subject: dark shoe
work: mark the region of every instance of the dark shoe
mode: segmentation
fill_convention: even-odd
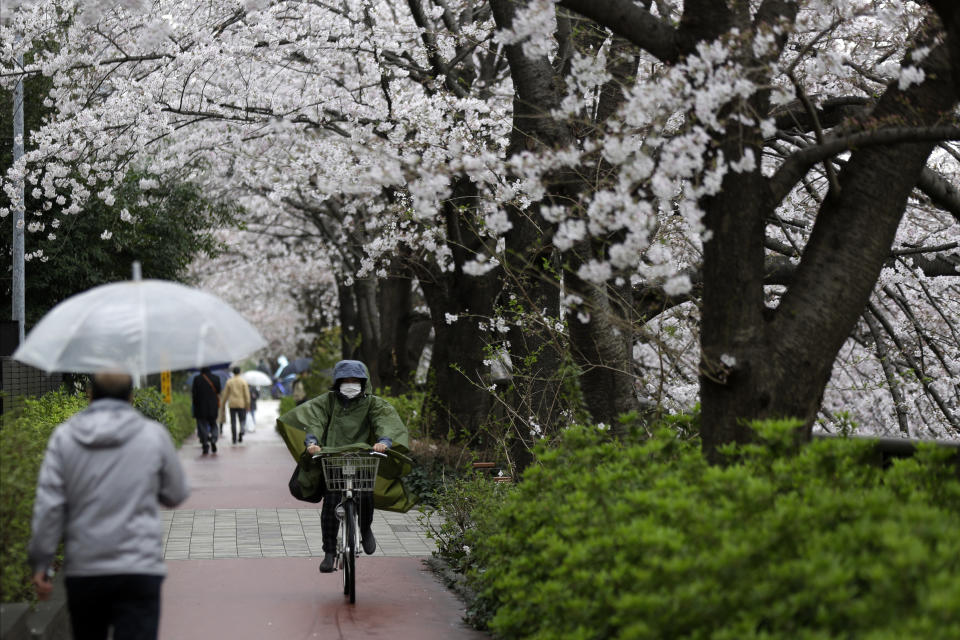
[[[239,435],[239,442],[242,442],[243,438],[243,435],[242,431]]]
[[[202,455],[207,455],[208,453],[208,448],[205,444],[202,449]]]
[[[364,551],[367,555],[373,554],[376,550],[376,541],[372,530],[369,528],[361,532],[361,544]]]
[[[334,553],[325,552],[324,558],[319,567],[319,571],[322,573],[330,573],[334,571],[335,555]]]
[[[214,454],[215,453],[217,452],[217,448],[215,440],[214,442],[211,442],[211,450]]]

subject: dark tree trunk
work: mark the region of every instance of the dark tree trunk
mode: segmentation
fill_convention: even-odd
[[[338,281],[337,288],[339,307],[339,316],[341,331],[341,359],[355,359],[359,358],[360,330],[360,325],[355,296],[352,286],[347,286]]]
[[[412,311],[412,280],[406,274],[393,272],[389,277],[381,281],[378,294],[378,304],[380,320],[380,342],[378,350],[378,368],[382,387],[389,387],[392,393],[401,394],[409,390],[413,375],[416,369],[417,361],[412,361],[408,352],[408,339],[411,325],[414,319]]]
[[[555,329],[542,324],[550,318],[559,319],[559,263],[537,216],[540,204],[534,204],[526,211],[510,206],[506,208],[513,228],[506,234],[508,292],[514,292],[527,320],[523,327],[511,327],[509,353],[514,366],[514,381],[517,394],[515,410],[517,442],[514,452],[514,464],[522,469],[529,461],[529,450],[537,429],[551,430],[562,408],[560,396],[561,385],[559,375],[562,362],[562,350],[557,343]],[[506,46],[506,55],[514,85],[513,128],[507,153],[510,157],[527,150],[564,147],[574,141],[569,127],[551,116],[559,104],[554,68],[546,57],[532,58],[525,55],[520,44]],[[567,205],[576,198],[576,175],[569,171],[559,171],[549,179],[547,202]],[[491,0],[490,4],[498,29],[511,28],[518,5],[510,0]]]
[[[477,277],[462,272],[463,263],[486,250],[482,239],[476,233],[477,219],[475,209],[477,192],[474,184],[467,177],[459,177],[454,180],[452,197],[444,204],[448,241],[451,247],[455,268],[443,272],[435,265],[419,265],[420,284],[430,313],[434,334],[431,368],[434,378],[432,416],[437,435],[469,440],[479,435],[493,400],[487,388],[485,357],[486,335],[480,330],[478,317],[487,318],[492,315],[494,301],[500,290],[498,269]],[[457,321],[447,322],[447,314],[457,316]]]
[[[359,358],[368,366],[372,388],[378,389],[382,387],[379,366],[378,354],[381,342],[379,308],[377,302],[377,294],[378,284],[375,278],[366,278],[355,281],[354,290],[357,302],[358,318],[360,330]]]
[[[770,390],[759,387],[768,383],[764,325],[763,266],[764,209],[761,204],[763,177],[757,174],[728,174],[721,195],[706,204],[705,225],[714,235],[704,246],[704,276],[701,333],[700,387],[701,391],[703,447],[708,451],[725,442],[743,441],[749,437],[749,428],[740,418],[759,417],[771,401]],[[738,143],[731,141],[729,148]]]
[[[618,436],[624,435],[618,416],[641,410],[633,368],[633,343],[636,337],[634,330],[632,288],[628,285],[619,287],[609,284],[600,285],[583,281],[577,275],[580,266],[592,258],[605,259],[606,243],[594,240],[584,240],[567,255],[568,267],[565,273],[565,286],[582,298],[583,303],[568,323],[572,355],[581,372],[579,380],[585,403],[592,419],[612,426],[612,432]],[[612,77],[601,89],[593,126],[585,133],[592,138],[596,136],[600,125],[615,113],[624,100],[622,86],[627,85],[636,72],[639,58],[636,48],[626,40],[614,36],[606,68]],[[612,174],[612,168],[601,158],[597,158],[598,174]],[[576,317],[584,311],[590,316],[586,324]]]
[[[707,205],[705,223],[714,235],[705,245],[701,377],[704,450],[714,458],[717,445],[750,439],[749,420],[794,417],[807,425],[801,435],[808,437],[836,356],[864,309],[888,254],[910,193],[918,181],[934,143],[924,142],[867,147],[853,151],[838,178],[839,191],[832,190],[823,204],[793,280],[776,311],[764,309],[762,294],[763,260],[763,217],[780,203],[770,202],[760,174],[727,176],[722,193]],[[946,51],[940,46],[924,62],[927,80],[905,91],[891,85],[871,113],[872,121],[907,126],[928,126],[943,121],[957,102]],[[727,144],[727,157],[735,157],[732,146],[745,144],[742,140]]]
[[[630,287],[625,287],[612,295],[606,285],[598,285],[584,282],[574,275],[568,274],[564,282],[585,301],[580,310],[589,314],[589,321],[584,323],[575,315],[568,319],[572,355],[581,372],[579,382],[587,409],[595,422],[612,425],[614,435],[623,436],[618,416],[641,409],[635,384],[632,353],[634,333],[630,315],[632,305]]]

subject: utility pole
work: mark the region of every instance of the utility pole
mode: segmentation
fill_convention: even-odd
[[[13,250],[12,319],[18,321],[19,337],[18,344],[23,344],[25,335],[25,267],[24,258],[25,176],[21,176],[19,182],[19,198],[14,207],[13,234]],[[18,66],[21,72],[14,89],[13,110],[13,163],[15,167],[24,154],[24,93],[23,84],[24,76],[22,72],[24,68],[23,55],[17,57]]]

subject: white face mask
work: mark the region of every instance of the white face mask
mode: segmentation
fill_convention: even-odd
[[[350,399],[357,397],[361,392],[361,383],[342,383],[340,386],[340,393],[346,397]]]

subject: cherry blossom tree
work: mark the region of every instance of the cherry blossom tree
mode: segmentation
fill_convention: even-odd
[[[521,446],[570,419],[569,385],[574,382],[592,419],[616,426],[618,414],[682,410],[701,400],[705,447],[750,438],[749,419],[790,415],[831,430],[846,412],[878,431],[945,435],[959,430],[957,272],[960,210],[958,134],[958,13],[949,2],[903,3],[890,0],[595,0],[229,1],[146,0],[126,3],[41,0],[20,5],[2,27],[1,79],[42,72],[54,81],[48,99],[57,112],[33,135],[25,162],[6,171],[2,187],[14,203],[18,179],[72,216],[88,198],[107,198],[130,164],[155,173],[181,172],[245,201],[258,252],[273,256],[274,242],[307,259],[288,278],[328,288],[342,326],[357,326],[362,357],[389,378],[411,369],[401,361],[413,332],[413,291],[422,292],[435,338],[432,363],[442,432],[477,433],[492,408],[490,364],[506,352],[513,369],[510,390],[493,389]]]

